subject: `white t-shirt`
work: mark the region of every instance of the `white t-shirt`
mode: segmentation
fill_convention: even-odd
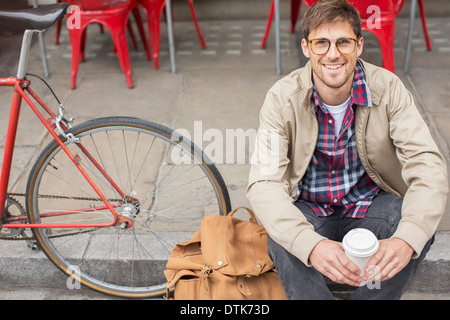
[[[351,95],[344,103],[336,106],[332,106],[324,104],[329,112],[333,117],[335,121],[335,136],[338,137],[340,132],[344,117],[345,116],[346,110],[350,103]]]

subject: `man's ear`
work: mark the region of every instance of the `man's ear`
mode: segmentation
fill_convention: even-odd
[[[306,56],[304,57],[310,58],[310,54],[308,41],[304,38],[303,38],[301,42],[301,45],[303,53]]]
[[[364,41],[363,37],[360,37],[360,38],[357,45],[357,57],[360,57],[363,51]]]

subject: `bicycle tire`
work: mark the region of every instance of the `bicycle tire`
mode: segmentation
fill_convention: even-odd
[[[166,262],[175,244],[189,239],[200,226],[200,218],[208,214],[225,214],[232,210],[227,188],[219,172],[203,152],[190,141],[165,126],[141,119],[125,117],[108,117],[87,121],[68,130],[91,154],[112,179],[120,185],[126,195],[121,197],[77,144],[60,137],[112,204],[116,206],[116,212],[127,215],[133,222],[133,227],[124,229],[120,226],[104,228],[32,228],[33,234],[41,249],[56,266],[73,280],[97,291],[116,296],[132,298],[143,298],[159,296],[164,293],[166,280],[163,274]],[[58,143],[53,139],[40,154],[29,175],[26,196],[27,213],[30,223],[56,223],[105,222],[112,218],[112,214],[101,206],[100,200]],[[65,215],[51,216],[63,211]]]

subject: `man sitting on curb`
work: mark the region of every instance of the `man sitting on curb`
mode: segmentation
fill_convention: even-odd
[[[308,8],[303,20],[303,37],[301,45],[304,55],[310,59],[304,67],[293,72],[279,81],[269,90],[260,113],[260,123],[250,173],[247,196],[258,218],[269,232],[269,253],[274,262],[286,293],[289,299],[333,299],[332,295],[326,284],[323,275],[336,282],[357,286],[362,282],[377,277],[382,281],[378,290],[361,285],[351,298],[358,299],[398,299],[405,291],[429,249],[445,209],[448,190],[447,171],[445,162],[414,103],[413,98],[398,78],[390,72],[359,59],[364,44],[359,13],[345,0],[321,0]],[[346,256],[341,243],[344,235],[353,228],[365,228],[373,232],[379,240],[379,248],[367,264],[362,277],[358,267]]]

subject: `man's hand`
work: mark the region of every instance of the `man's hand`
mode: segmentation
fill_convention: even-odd
[[[329,240],[321,240],[314,248],[311,252],[309,258],[312,265],[321,273],[333,281],[338,283],[347,284],[354,286],[358,286],[363,279],[360,275],[360,269],[346,256],[341,243]]]
[[[389,238],[391,239],[379,240],[379,248],[366,265],[365,269],[366,273],[362,276],[364,280],[371,280],[376,277],[383,281],[390,279],[405,267],[409,262],[414,251],[405,241],[398,238]]]

